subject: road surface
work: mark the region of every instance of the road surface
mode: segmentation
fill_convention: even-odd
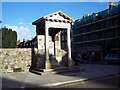
[[[120,75],[113,75],[115,76],[110,76],[96,79],[92,80],[85,81],[73,83],[64,85],[57,86],[54,88],[120,88]]]

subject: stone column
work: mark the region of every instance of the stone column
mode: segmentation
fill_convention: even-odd
[[[70,28],[68,28],[67,31],[67,44],[68,54],[69,66],[70,67],[74,66],[74,63],[71,57],[71,45],[70,32]]]
[[[51,67],[51,65],[49,59],[49,28],[47,26],[45,29],[45,52],[46,58],[45,65],[45,69],[50,69]]]

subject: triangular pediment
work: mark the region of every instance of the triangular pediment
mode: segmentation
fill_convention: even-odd
[[[34,25],[39,22],[44,20],[49,21],[61,22],[70,23],[74,22],[75,20],[66,14],[64,13],[60,10],[61,11],[58,11],[54,13],[44,16],[37,20],[32,23]]]
[[[61,20],[65,20],[67,19],[63,17],[58,14],[56,15],[54,15],[50,17],[50,16],[45,18],[47,18],[48,19],[52,19]],[[69,20],[68,18],[67,20]]]
[[[74,22],[75,20],[66,14],[61,11],[57,11],[57,12],[47,15],[42,18],[46,19],[57,20],[62,20],[65,21],[63,20],[67,21]]]

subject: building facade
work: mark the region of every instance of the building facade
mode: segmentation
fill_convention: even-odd
[[[20,43],[20,40],[17,41],[17,48],[33,48],[31,47],[37,48],[37,37],[36,35],[33,39],[32,37],[32,40],[27,40],[26,42],[24,38],[22,43],[21,41]]]
[[[72,27],[73,33],[73,51],[80,52],[81,54],[85,52],[88,52],[87,56],[93,55],[91,54],[97,55],[96,57],[103,55],[101,59],[99,58],[100,60],[104,58],[104,56],[108,53],[119,53],[120,51],[120,41],[119,43],[120,37],[120,21],[119,23],[120,17],[120,5],[115,6],[113,2],[110,2],[109,9],[104,10],[97,13],[94,13],[91,15],[88,14],[83,16],[83,18],[79,19],[74,22]]]

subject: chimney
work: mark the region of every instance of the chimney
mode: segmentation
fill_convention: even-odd
[[[83,14],[83,18],[87,17],[85,16],[87,15]]]
[[[96,14],[94,11],[93,14]]]
[[[88,16],[90,16],[89,12],[87,15]]]
[[[114,3],[115,2],[110,2],[109,8],[111,8],[115,6]]]
[[[17,42],[17,45],[21,44],[20,43],[20,38]]]
[[[20,42],[20,39],[17,41]]]
[[[25,42],[25,39],[23,39],[23,42]]]

